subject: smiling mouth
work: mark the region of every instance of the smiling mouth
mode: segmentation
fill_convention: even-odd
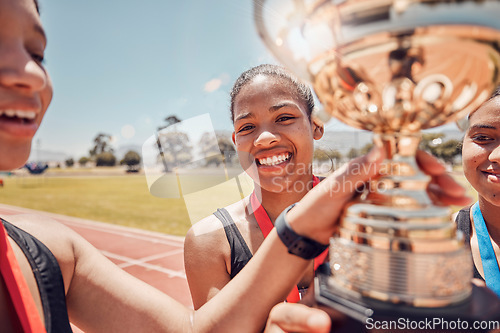
[[[288,152],[283,154],[262,158],[260,158],[256,159],[257,163],[257,165],[266,166],[275,166],[290,160],[292,156],[292,154]]]
[[[17,110],[7,109],[9,110],[0,110],[0,120],[3,121],[7,121],[25,124],[29,124],[34,122],[35,119],[37,114],[33,111]]]

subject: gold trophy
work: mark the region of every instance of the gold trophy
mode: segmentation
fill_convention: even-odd
[[[425,190],[431,178],[419,170],[415,158],[422,130],[439,126],[465,116],[486,100],[500,81],[500,0],[483,0],[254,0],[254,16],[260,37],[279,61],[310,83],[327,113],[356,128],[371,131],[382,141],[387,150],[383,176],[374,182],[345,210],[338,235],[331,240],[329,272],[317,275],[316,282],[317,299],[323,304],[338,310],[365,324],[369,318],[426,317],[460,318],[470,321],[480,318],[498,318],[500,308],[498,299],[487,290],[471,286],[472,266],[470,250],[455,227],[449,208],[433,205]]]

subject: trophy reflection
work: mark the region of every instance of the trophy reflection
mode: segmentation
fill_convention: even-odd
[[[331,240],[330,255],[330,273],[318,275],[316,291],[321,302],[363,322],[370,317],[404,315],[422,318],[431,315],[472,319],[497,317],[500,310],[497,297],[471,285],[472,265],[470,250],[456,230],[449,208],[433,205],[425,190],[431,178],[419,170],[415,158],[422,130],[439,126],[465,116],[486,100],[500,81],[500,1],[404,0],[254,0],[254,13],[258,31],[265,44],[281,62],[310,83],[327,113],[356,128],[371,131],[383,142],[387,152],[383,176],[374,182],[345,210],[338,235]]]

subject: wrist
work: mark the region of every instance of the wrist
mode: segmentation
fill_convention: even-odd
[[[284,210],[276,220],[275,227],[279,237],[287,248],[289,253],[293,254],[305,259],[311,259],[316,257],[328,248],[328,241],[326,243],[321,243],[312,238],[311,238],[306,235],[298,233],[293,229],[287,219],[287,214],[295,205],[295,203]]]
[[[296,206],[287,213],[286,219],[290,227],[299,235],[306,237],[324,245],[329,244],[331,235],[332,235],[334,230],[333,225],[331,231],[323,229],[318,226],[318,222],[321,217],[317,215],[318,211],[317,210],[313,212],[309,209],[305,209],[302,204]]]

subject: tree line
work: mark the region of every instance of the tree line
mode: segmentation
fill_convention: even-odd
[[[174,115],[165,118],[166,124],[157,128],[155,147],[158,151],[157,158],[158,164],[162,164],[165,171],[170,172],[176,167],[192,163],[202,167],[218,166],[222,164],[231,165],[235,162],[236,151],[231,138],[217,133],[214,141],[213,133],[203,133],[197,143],[192,143],[189,135],[181,130],[177,125],[182,121]],[[461,154],[461,142],[454,139],[445,140],[445,133],[423,133],[419,148],[428,151],[445,162],[454,165]],[[85,166],[92,161],[96,167],[107,166],[116,166],[117,160],[112,143],[112,136],[101,132],[96,135],[88,156],[82,156],[78,161],[79,166]],[[315,148],[313,158],[317,163],[331,163],[335,165],[340,162],[350,160],[367,153],[374,146],[370,143],[358,149],[353,147],[344,155],[336,149]],[[120,165],[127,165],[127,171],[134,172],[140,170],[141,156],[137,151],[129,150],[119,162]],[[198,161],[193,161],[194,155],[193,151],[195,145],[203,158]],[[66,167],[71,167],[76,163],[71,157],[65,161]]]

